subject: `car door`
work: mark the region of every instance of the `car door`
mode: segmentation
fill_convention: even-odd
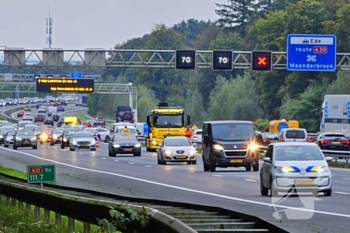
[[[269,187],[270,185],[270,177],[271,169],[273,169],[272,160],[273,162],[273,152],[274,147],[273,145],[269,145],[266,151],[265,156],[266,157],[270,158],[270,162],[266,162],[264,161],[261,169],[262,171],[261,179],[263,180],[263,183],[265,187]]]

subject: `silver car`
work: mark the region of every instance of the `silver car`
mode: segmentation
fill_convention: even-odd
[[[74,151],[76,149],[90,149],[91,151],[95,151],[96,149],[96,141],[91,133],[87,132],[82,132],[76,131],[70,139],[70,151]]]
[[[332,191],[331,172],[327,162],[333,159],[330,157],[325,157],[320,149],[316,144],[304,142],[283,142],[279,143],[273,143],[268,146],[265,156],[263,159],[264,162],[260,171],[260,187],[261,195],[266,196],[268,193],[269,188],[272,196],[278,196],[279,192],[283,192],[285,196],[288,193],[295,193],[310,192],[314,193],[323,192],[325,196],[331,196]]]
[[[202,129],[198,129],[193,131],[192,142],[195,143],[201,143],[202,141]]]
[[[158,164],[162,164],[164,165],[168,162],[186,162],[189,164],[196,164],[197,159],[196,154],[197,152],[195,146],[187,137],[183,136],[175,136],[173,137],[166,137],[157,151],[157,156]]]

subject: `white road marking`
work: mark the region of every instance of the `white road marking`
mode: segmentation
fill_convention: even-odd
[[[153,167],[150,165],[144,165],[147,167]]]
[[[134,164],[136,163],[130,162],[127,164]]]
[[[80,153],[80,155],[83,155],[85,153]]]
[[[337,194],[349,195],[350,193],[343,192],[335,191],[333,192]]]
[[[345,180],[350,180],[350,178],[342,178]]]
[[[113,160],[117,162],[120,160]]]
[[[344,168],[336,168],[330,167],[331,170],[337,170],[350,172],[350,169]]]
[[[251,200],[218,194],[205,191],[198,190],[167,184],[134,177],[121,174],[92,169],[77,166],[60,162],[53,160],[44,158],[28,153],[20,151],[14,151],[10,149],[0,148],[0,149],[8,151],[12,153],[16,153],[29,156],[30,157],[53,163],[60,165],[77,169],[90,172],[120,177],[133,180],[150,184],[157,185],[169,188],[190,192],[213,197],[221,198],[233,201],[252,204],[265,206],[269,207],[273,206],[279,208],[289,209],[304,212],[308,212],[321,214],[341,217],[345,217],[350,218],[350,214],[345,214],[332,212],[315,210],[283,205],[271,204],[269,199],[265,202]]]
[[[185,171],[188,173],[194,173],[194,171]]]
[[[224,177],[221,175],[212,175],[215,177]]]
[[[107,159],[104,157],[100,158],[103,159]]]
[[[249,179],[245,179],[245,181],[252,182],[256,182],[256,180]]]

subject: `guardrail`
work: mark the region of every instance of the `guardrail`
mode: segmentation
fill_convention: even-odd
[[[348,164],[350,156],[350,151],[344,151],[328,150],[322,150],[322,151],[324,155],[324,156],[333,157],[335,159],[335,163],[338,163],[338,157],[339,159],[341,158],[345,158],[345,163]]]
[[[100,200],[65,194],[47,190],[6,182],[0,180],[0,201],[7,204],[23,209],[25,203],[25,209],[28,214],[32,213],[32,206],[34,206],[34,214],[39,217],[40,213],[40,208],[44,208],[44,218],[49,220],[51,211],[55,214],[55,221],[57,225],[62,224],[61,217],[64,216],[68,216],[67,228],[69,232],[74,232],[75,228],[75,221],[77,220],[83,222],[83,232],[86,233],[90,232],[91,225],[98,225],[98,219],[110,219],[109,211],[111,207],[121,212],[125,212],[126,208],[124,203],[119,203],[110,201]],[[145,230],[145,232],[168,232],[195,233],[196,231],[181,221],[156,209],[129,204],[126,206],[135,212],[141,213],[145,213],[150,216],[151,224]]]

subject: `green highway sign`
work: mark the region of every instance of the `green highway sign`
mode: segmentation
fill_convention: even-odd
[[[56,171],[55,166],[54,164],[29,164],[31,165],[27,165],[27,182],[30,183],[42,183],[55,182],[56,175]]]

